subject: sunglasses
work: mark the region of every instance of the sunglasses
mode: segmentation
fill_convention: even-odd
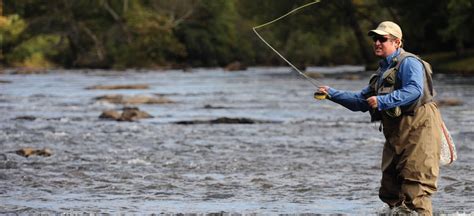
[[[378,41],[381,43],[382,43],[386,42],[389,38],[384,37],[380,36],[376,36],[372,38],[372,39],[374,43]]]

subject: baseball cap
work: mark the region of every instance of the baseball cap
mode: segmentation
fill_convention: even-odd
[[[390,34],[400,39],[402,39],[402,31],[400,27],[395,23],[390,21],[384,21],[379,24],[377,28],[368,32],[368,36],[372,36],[375,34],[382,35],[386,35]]]

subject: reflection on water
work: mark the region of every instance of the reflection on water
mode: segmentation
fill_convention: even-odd
[[[229,72],[203,69],[185,73],[179,71],[163,72],[57,71],[44,75],[0,75],[0,79],[12,82],[0,84],[0,201],[0,213],[44,212],[167,213],[209,213],[213,212],[258,213],[340,213],[373,214],[383,205],[377,198],[380,175],[379,166],[384,139],[376,124],[369,123],[368,114],[351,112],[328,101],[315,101],[312,97],[314,87],[285,68],[253,68],[243,72]],[[439,182],[439,192],[434,195],[433,204],[436,212],[474,212],[474,174],[472,165],[474,132],[474,77],[438,77],[435,84],[439,98],[455,97],[464,100],[462,106],[440,108],[457,144],[459,160],[451,167],[444,167]],[[98,117],[104,109],[119,109],[123,106],[92,99],[106,94],[139,95],[163,95],[177,103],[157,105],[138,105],[140,109],[152,114],[155,118],[133,122],[100,121]],[[257,124],[208,124],[180,125],[173,122],[195,120],[211,120],[220,117],[242,117],[270,122]],[[365,86],[366,80],[347,80],[329,75],[319,81],[340,89],[357,90]],[[51,148],[54,156],[22,158],[12,152],[22,147]],[[86,90],[90,85],[149,84],[151,88],[143,90]],[[20,116],[29,116],[34,118],[15,119]],[[362,78],[369,73],[361,73]]]

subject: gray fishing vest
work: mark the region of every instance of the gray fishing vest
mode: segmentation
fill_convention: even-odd
[[[397,74],[404,59],[408,57],[413,57],[420,61],[422,64],[425,72],[423,90],[423,94],[418,100],[411,104],[404,106],[397,107],[382,111],[385,114],[389,116],[394,118],[398,117],[402,115],[414,115],[416,109],[422,105],[433,101],[433,98],[435,94],[433,87],[432,80],[432,72],[431,65],[412,53],[407,52],[402,49],[401,48],[399,56],[394,57],[391,64],[396,64],[382,73],[381,68],[379,67],[376,74],[372,75],[369,84],[372,94],[367,96],[380,95],[385,95],[390,93],[396,90],[401,88],[401,83],[397,78]],[[379,111],[371,111],[372,121],[376,121],[381,119],[380,113],[376,113]],[[380,79],[380,74],[382,76]]]

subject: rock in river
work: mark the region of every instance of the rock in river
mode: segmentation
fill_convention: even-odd
[[[140,119],[149,118],[153,118],[153,116],[143,111],[140,111],[139,108],[135,107],[127,107],[123,108],[122,114],[115,110],[105,110],[99,117],[99,118],[104,119],[111,119],[119,121],[136,121]]]
[[[106,95],[94,98],[99,101],[105,101],[110,103],[119,104],[161,104],[174,103],[174,101],[164,97],[155,97],[142,95],[130,96],[125,96],[117,94],[113,94],[109,95]]]
[[[248,124],[267,123],[280,123],[276,121],[270,121],[256,120],[248,118],[233,118],[225,117],[221,117],[216,119],[210,120],[198,120],[182,121],[174,122],[177,124],[182,124],[186,125],[193,124]]]
[[[27,157],[35,155],[41,156],[48,157],[52,155],[52,151],[51,150],[47,148],[41,149],[36,149],[28,147],[24,148],[23,148],[16,151],[15,153],[21,156]]]
[[[132,84],[128,85],[97,85],[88,87],[85,89],[92,90],[110,90],[127,89],[149,89],[149,85],[145,84]]]

